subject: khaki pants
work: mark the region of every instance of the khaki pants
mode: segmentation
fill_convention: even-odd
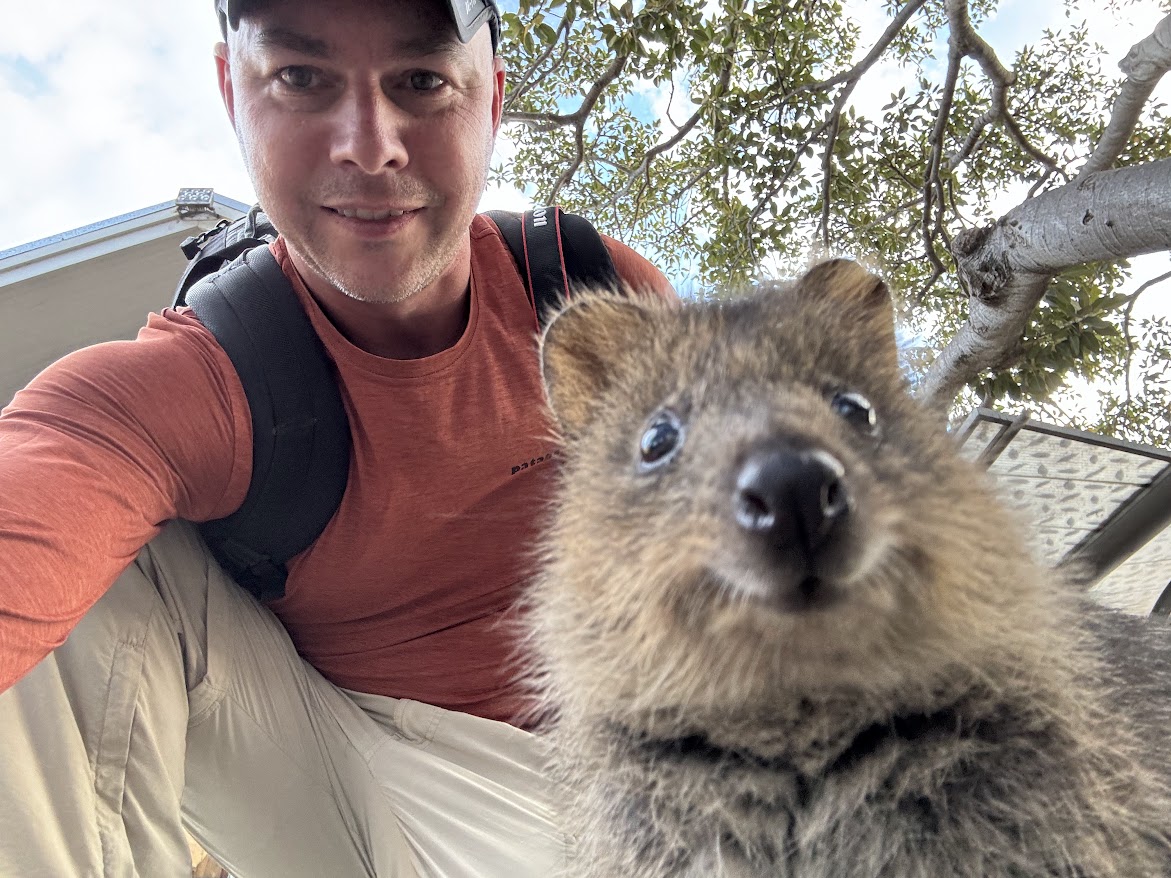
[[[192,875],[183,826],[238,878],[349,878],[354,875],[387,878],[545,878],[559,871],[566,847],[551,821],[549,787],[541,771],[540,749],[532,736],[511,726],[414,702],[344,691],[330,684],[298,657],[280,622],[222,573],[190,524],[171,523],[83,619],[67,642],[0,698],[0,876],[71,878],[78,876],[166,878]]]

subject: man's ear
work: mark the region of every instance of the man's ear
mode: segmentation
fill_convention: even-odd
[[[229,49],[226,42],[221,42],[216,45],[214,50],[219,90],[232,127],[235,129],[234,93],[231,78],[231,66],[229,58]]]
[[[497,135],[501,126],[506,78],[506,66],[504,60],[498,56],[493,57],[493,87],[494,91],[492,113],[493,135]]]
[[[542,375],[548,402],[563,432],[570,436],[580,433],[591,421],[598,399],[612,383],[616,365],[647,331],[647,325],[653,315],[644,307],[629,298],[615,294],[594,293],[581,296],[552,318],[542,336],[540,351]]]

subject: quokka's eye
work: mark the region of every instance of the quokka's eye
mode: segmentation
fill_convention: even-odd
[[[660,414],[645,431],[640,441],[640,468],[645,471],[662,465],[670,461],[683,445],[684,435],[682,424],[674,413],[668,411]]]
[[[872,435],[876,432],[878,427],[876,411],[867,398],[856,392],[848,391],[836,392],[831,401],[831,406],[836,413],[861,432]]]

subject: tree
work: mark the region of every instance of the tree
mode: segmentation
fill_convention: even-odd
[[[1139,292],[1122,294],[1133,256],[1171,249],[1171,126],[1149,96],[1171,64],[1171,14],[1125,56],[1120,77],[1105,73],[1085,23],[1042,34],[1006,65],[979,34],[998,0],[886,0],[887,28],[872,45],[858,46],[860,30],[838,0],[646,0],[642,4],[555,0],[520,0],[518,12],[504,15],[505,48],[512,83],[504,109],[516,155],[495,173],[544,202],[558,202],[611,228],[675,274],[690,273],[702,295],[767,273],[792,272],[816,243],[822,251],[868,256],[903,295],[903,319],[929,343],[920,394],[945,409],[961,394],[965,404],[1023,400],[1052,411],[1071,377],[1116,382],[1111,408],[1096,416],[1099,428],[1131,435],[1166,421],[1171,402],[1166,380],[1128,381],[1138,363],[1167,350],[1167,323],[1136,326],[1129,316]],[[880,108],[850,103],[860,82],[892,61],[912,80]],[[1018,192],[1019,204],[1000,215],[992,207],[1007,193]],[[1154,0],[1110,0],[1115,14]],[[646,100],[669,94],[661,121]],[[1067,16],[1077,14],[1076,0],[1067,0]]]

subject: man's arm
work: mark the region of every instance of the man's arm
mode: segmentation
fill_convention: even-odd
[[[58,644],[167,520],[177,517],[204,520],[228,514],[241,503],[251,474],[251,431],[246,402],[230,362],[211,336],[192,316],[170,312],[153,316],[135,341],[106,343],[71,354],[44,371],[0,413],[0,691],[4,691]]]

